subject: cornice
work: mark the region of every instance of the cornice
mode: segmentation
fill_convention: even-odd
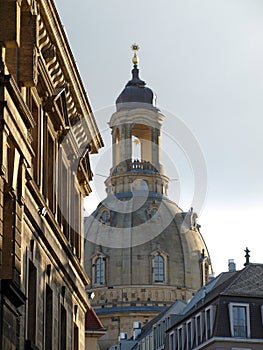
[[[94,119],[91,107],[74,58],[71,50],[64,30],[57,11],[54,4],[53,0],[47,2],[43,0],[40,3],[40,8],[41,20],[45,23],[46,31],[50,39],[44,42],[39,44],[43,44],[48,45],[48,41],[52,43],[56,48],[56,58],[59,63],[59,68],[55,62],[49,63],[49,69],[53,69],[53,75],[57,74],[58,75],[63,73],[64,79],[67,83],[69,88],[71,97],[67,94],[67,103],[73,107],[73,100],[76,107],[76,109],[85,119],[90,131],[93,147],[93,152],[97,152],[99,148],[103,146],[103,144],[95,119]],[[59,78],[55,82],[57,85],[57,81],[62,82]],[[73,114],[73,110],[70,114]]]

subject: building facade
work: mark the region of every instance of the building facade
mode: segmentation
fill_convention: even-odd
[[[196,220],[196,215],[191,207],[187,213],[180,209],[177,204],[169,199],[167,193],[169,180],[161,162],[161,134],[162,122],[165,117],[155,105],[156,96],[139,77],[137,46],[134,47],[132,78],[118,97],[116,103],[116,112],[111,116],[109,124],[112,131],[112,166],[109,177],[105,180],[107,196],[105,200],[100,203],[95,211],[86,221],[85,262],[86,270],[91,279],[90,291],[96,292],[93,304],[102,322],[107,329],[107,333],[100,341],[101,348],[105,349],[117,341],[120,331],[125,332],[131,337],[133,321],[145,323],[178,299],[189,300],[193,295],[207,280],[212,270],[210,258]]]
[[[89,161],[89,154],[97,152],[103,144],[95,122],[88,99],[66,37],[53,1],[19,0],[0,0],[0,198],[0,350],[44,349],[75,350],[85,348],[85,313],[90,307],[90,302],[84,288],[90,282],[84,270],[83,231],[83,200],[91,191],[89,184],[92,177]]]
[[[180,316],[180,320],[176,322],[167,332],[167,337],[165,347],[166,350],[190,350],[195,349],[218,350],[258,350],[263,348],[263,264],[248,264],[242,271],[222,273],[208,284],[199,290],[195,296],[185,308]],[[158,349],[154,347],[150,350]],[[147,348],[139,348],[143,350]]]
[[[103,336],[106,332],[105,329],[94,311],[92,307],[86,312],[85,319],[85,350],[99,350],[98,341],[99,338]]]

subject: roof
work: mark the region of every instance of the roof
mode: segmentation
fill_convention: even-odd
[[[85,331],[104,331],[105,329],[102,324],[92,307],[86,312],[85,317]]]
[[[156,96],[150,88],[146,87],[146,83],[139,78],[139,70],[135,64],[132,73],[132,79],[128,82],[116,101],[117,112],[122,109],[147,108],[155,108],[155,102]]]
[[[255,297],[263,297],[263,264],[249,264],[242,270],[238,273],[230,284],[226,288],[221,294],[228,295],[252,296]]]
[[[142,327],[142,331],[140,335],[137,339],[138,342],[140,339],[145,337],[151,331],[154,324],[158,323],[161,319],[167,315],[177,314],[177,310],[180,310],[183,306],[181,305],[186,303],[185,302],[181,300],[176,300],[173,304],[163,310],[163,311],[148,322]]]
[[[219,296],[231,296],[254,297],[259,297],[263,298],[263,264],[248,264],[245,268],[239,271],[230,272],[226,272],[222,273],[206,285],[199,289],[195,295],[187,305],[181,314],[181,317],[179,322],[190,314],[199,309],[210,302],[215,298]]]

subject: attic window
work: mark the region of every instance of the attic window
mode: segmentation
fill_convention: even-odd
[[[250,338],[250,323],[249,308],[249,304],[235,303],[231,303],[229,304],[229,308],[230,326],[231,336],[237,338]]]
[[[214,321],[214,308],[213,306],[209,306],[209,307],[205,309],[205,334],[206,340],[211,338],[213,333]]]

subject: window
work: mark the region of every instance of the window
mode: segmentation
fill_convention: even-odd
[[[71,202],[73,206],[70,213],[71,217],[70,218],[70,242],[72,249],[73,252],[77,257],[80,261],[81,255],[81,241],[80,237],[81,233],[81,216],[80,218],[81,209],[80,194],[78,191],[74,181],[74,177],[72,174],[71,179],[71,195],[70,193],[71,198]]]
[[[34,345],[35,343],[36,327],[36,319],[37,321],[36,312],[37,288],[37,272],[36,268],[33,263],[29,260],[29,266],[28,287],[28,315],[27,324],[28,334],[28,338]]]
[[[187,349],[190,350],[192,349],[192,323],[190,320],[189,323],[188,321],[186,325],[187,341]]]
[[[250,336],[250,328],[249,309],[249,305],[247,304],[243,304],[239,303],[235,304],[230,302],[229,306],[230,318],[231,337],[244,338],[249,338]]]
[[[197,345],[201,344],[202,340],[202,333],[203,329],[202,324],[202,314],[198,314],[196,317],[196,328],[195,326],[196,330],[196,345]]]
[[[39,173],[40,155],[40,122],[39,109],[34,99],[31,94],[31,89],[27,88],[28,100],[29,107],[33,116],[35,124],[35,125],[31,131],[32,137],[32,147],[34,151],[33,164],[33,177],[37,185],[41,184],[40,183]]]
[[[46,153],[46,163],[45,184],[45,194],[48,201],[48,204],[52,212],[54,212],[54,201],[55,191],[54,193],[55,185],[55,163],[54,165],[55,157],[55,142],[50,132],[48,130],[47,134]]]
[[[103,210],[101,213],[100,217],[100,221],[105,224],[110,223],[110,214],[109,210]]]
[[[50,285],[46,285],[46,300],[45,319],[45,350],[52,350],[52,339],[53,339],[52,335],[53,329],[53,294],[52,289],[48,286]]]
[[[73,348],[75,350],[79,350],[79,331],[78,327],[74,322],[74,331]]]
[[[177,331],[177,346],[178,350],[183,350],[184,348],[184,336],[183,327],[179,327]]]
[[[105,258],[101,257],[98,257],[95,261],[95,283],[98,284],[104,284],[105,282]]]
[[[69,183],[67,166],[66,166],[65,162],[61,159],[60,170],[61,171],[59,184],[60,185],[59,190],[59,206],[60,220],[62,225],[63,233],[65,237],[69,238],[69,219],[68,206],[69,208],[68,199],[69,196],[68,191]]]
[[[66,310],[62,304],[61,306],[60,323],[60,350],[66,350],[67,340],[67,314]]]
[[[208,307],[210,308],[205,309],[205,333],[206,339],[208,339],[212,337],[213,330],[214,316],[214,307],[212,306]]]
[[[169,349],[174,350],[175,350],[175,335],[174,333],[170,333],[169,338]]]
[[[165,277],[164,272],[164,260],[163,256],[159,255],[155,255],[153,259],[153,278],[154,282],[164,282]]]

